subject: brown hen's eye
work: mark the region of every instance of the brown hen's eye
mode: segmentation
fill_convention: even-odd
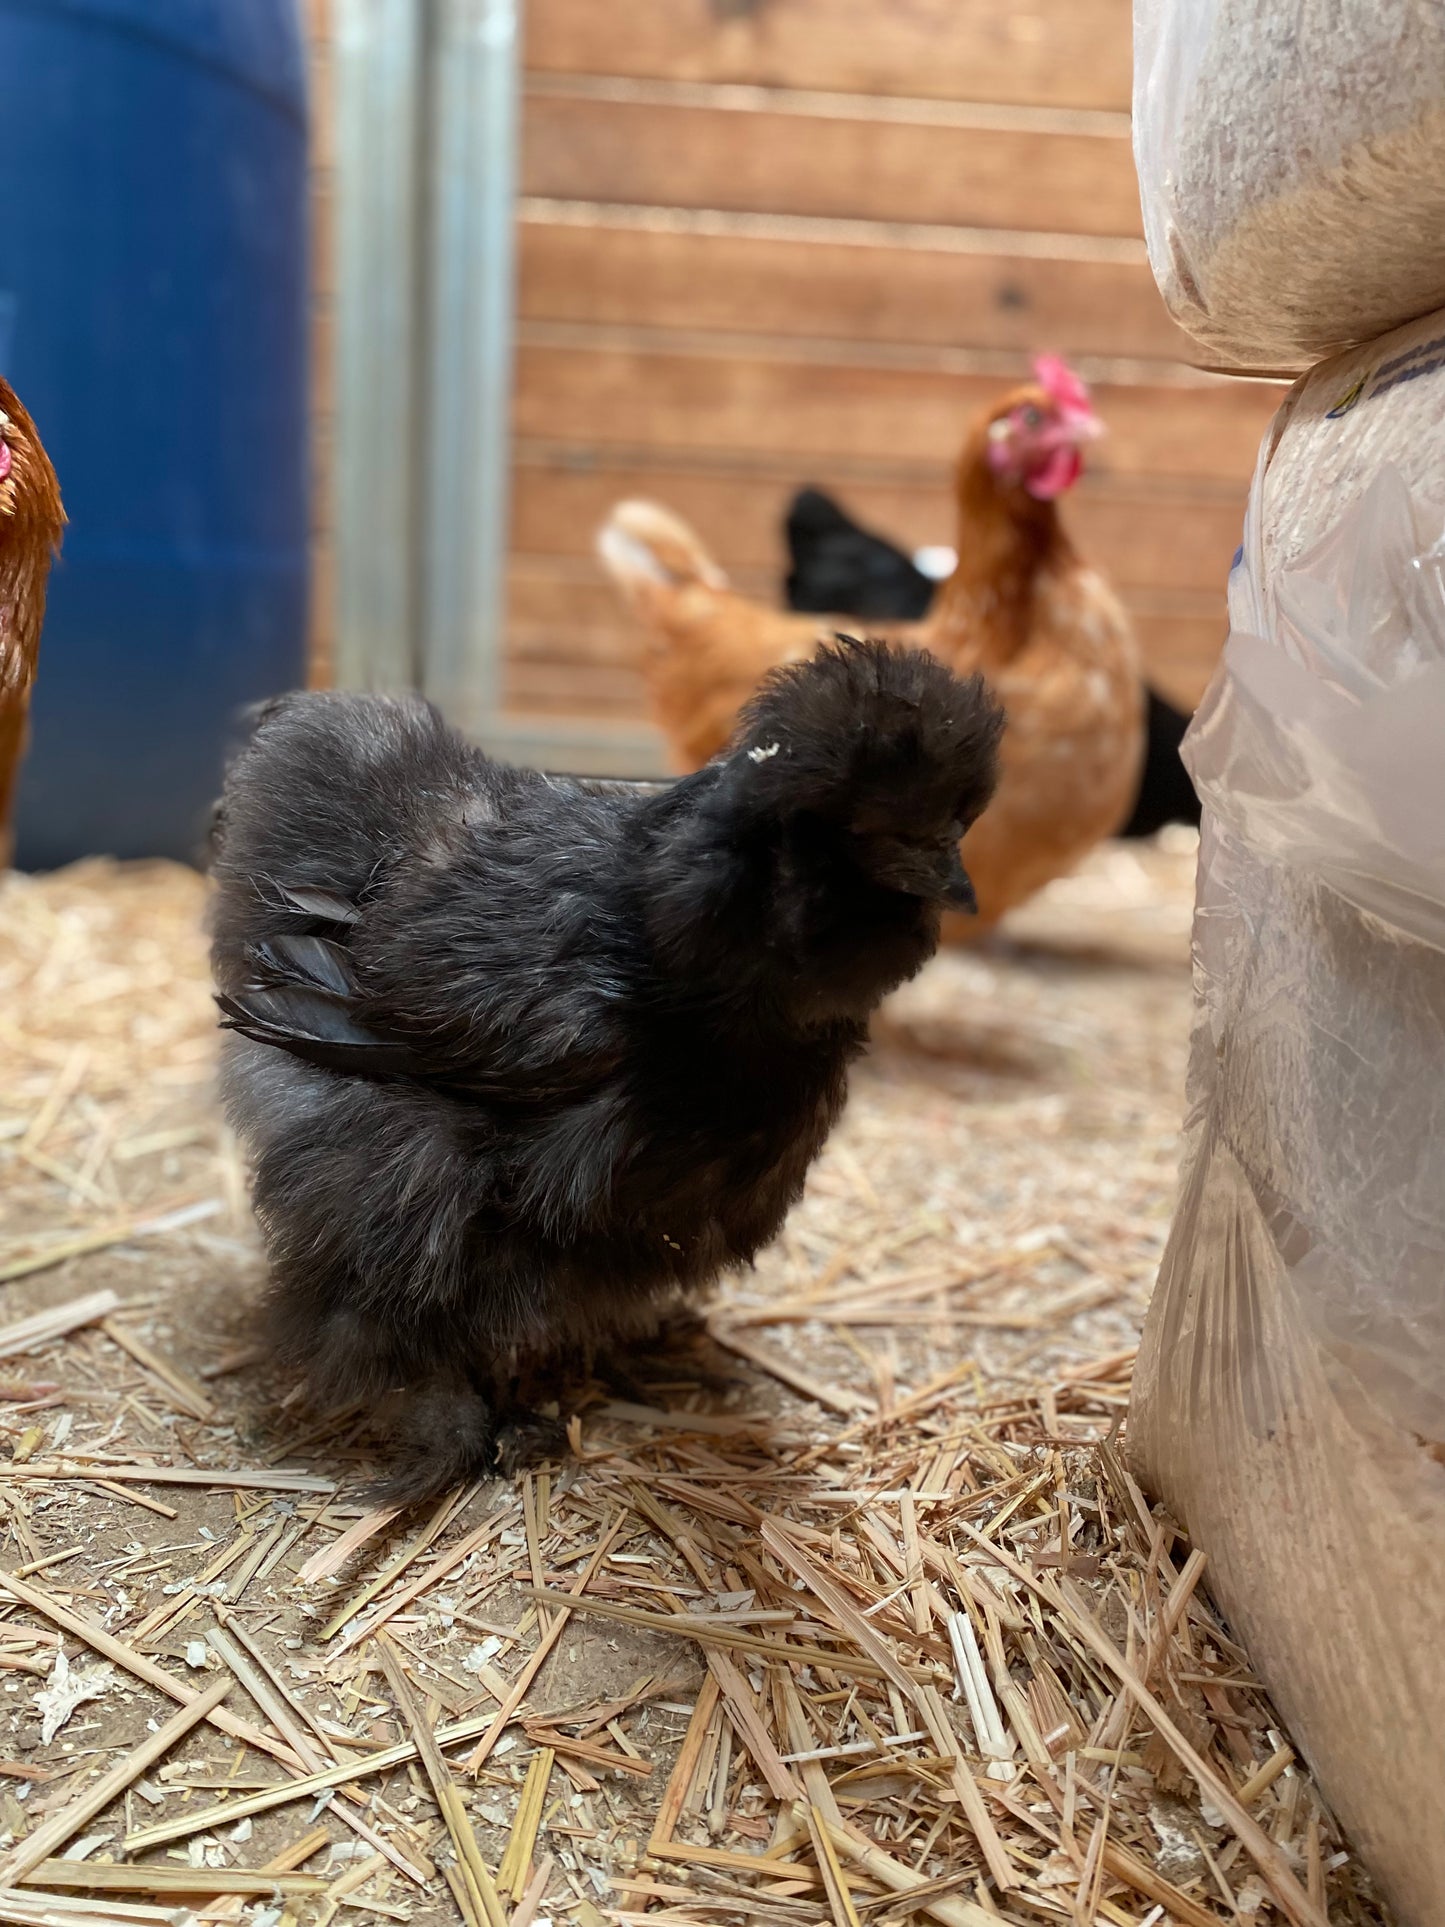
[[[1040,410],[1035,406],[1031,404],[1025,406],[1022,411],[1022,419],[1024,426],[1030,429],[1034,429],[1041,425],[1042,417]]]

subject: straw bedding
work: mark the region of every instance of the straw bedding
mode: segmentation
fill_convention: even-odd
[[[87,865],[41,880],[0,880],[0,1515],[0,1922],[477,1922],[944,1923],[1383,1922],[1364,1876],[1207,1596],[1208,1568],[1130,1482],[1118,1446],[1138,1325],[1168,1224],[1187,1019],[1189,852],[1108,850],[1019,919],[1013,947],[942,960],[890,1012],[844,1124],[777,1248],[648,1360],[645,1405],[594,1388],[572,1398],[574,1459],[398,1518],[366,1509],[366,1414],[322,1429],[250,1355],[250,1314],[262,1277],[240,1169],[211,1099],[214,1046],[194,876],[173,868]]]

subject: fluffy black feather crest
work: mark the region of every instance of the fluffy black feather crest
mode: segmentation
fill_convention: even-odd
[[[996,749],[1004,726],[1003,713],[980,676],[962,680],[927,652],[839,635],[807,661],[782,666],[769,674],[743,712],[730,756],[739,801],[761,812],[807,812],[860,833],[928,839],[956,824],[955,838],[975,820],[990,799],[997,777]]]

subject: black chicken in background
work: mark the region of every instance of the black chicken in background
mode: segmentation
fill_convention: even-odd
[[[836,613],[863,621],[919,620],[928,612],[938,585],[906,554],[890,542],[855,523],[831,497],[812,487],[795,494],[786,518],[786,535],[791,564],[786,580],[788,607],[803,613]]]
[[[1202,812],[1200,801],[1180,755],[1180,747],[1192,718],[1175,709],[1146,685],[1146,744],[1139,794],[1130,818],[1116,834],[1123,839],[1148,838],[1170,823],[1199,827]]]
[[[786,579],[787,606],[799,612],[837,615],[865,620],[920,619],[928,609],[940,584],[892,542],[854,522],[831,497],[811,486],[796,493],[784,523],[791,564]],[[1201,815],[1199,800],[1178,752],[1190,720],[1151,689],[1146,691],[1146,748],[1138,795],[1131,817],[1116,834],[1127,839],[1147,838],[1171,822],[1198,826]]]
[[[333,1406],[393,1393],[397,1449],[389,1496],[414,1500],[517,1459],[539,1441],[513,1377],[523,1366],[632,1335],[658,1322],[667,1300],[748,1261],[778,1230],[845,1101],[848,1066],[865,1046],[869,1015],[935,951],[943,908],[972,905],[957,845],[993,792],[1002,716],[979,678],[962,681],[926,653],[844,640],[764,682],[726,753],[677,783],[638,785],[540,774],[495,764],[419,701],[333,694],[291,695],[267,706],[229,773],[213,825],[213,967],[229,1043],[222,1077],[227,1110],[253,1161],[254,1200],[272,1268],[272,1331],[279,1352]]]

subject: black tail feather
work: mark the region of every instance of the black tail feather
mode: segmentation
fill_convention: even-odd
[[[270,1045],[322,1068],[351,1075],[375,1077],[416,1075],[421,1068],[412,1049],[402,1041],[381,1039],[353,1020],[329,994],[299,987],[270,988],[257,985],[238,993],[218,993],[215,1000],[222,1014],[221,1026],[253,1041]]]

